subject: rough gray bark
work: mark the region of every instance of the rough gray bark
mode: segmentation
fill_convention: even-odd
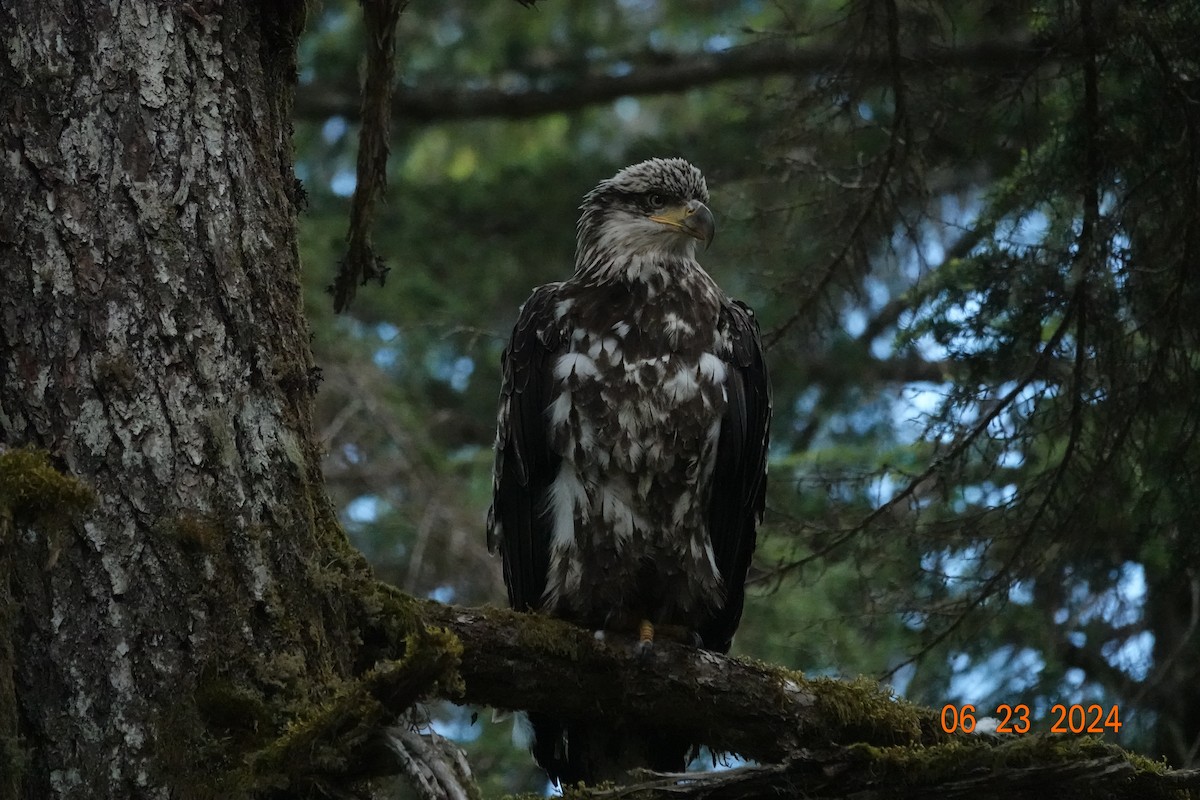
[[[322,490],[309,410],[315,375],[302,314],[294,220],[299,194],[291,169],[290,87],[301,3],[201,2],[167,4],[145,0],[106,4],[5,0],[0,7],[0,331],[0,444],[35,446],[54,455],[58,467],[95,488],[97,503],[57,535],[18,519],[2,553],[13,602],[11,674],[17,713],[0,717],[21,751],[20,797],[177,797],[195,782],[210,786],[222,736],[250,735],[244,715],[268,708],[274,718],[256,736],[273,731],[284,711],[320,697],[351,671],[356,630],[347,623],[343,586],[362,580],[362,561],[347,548]]]

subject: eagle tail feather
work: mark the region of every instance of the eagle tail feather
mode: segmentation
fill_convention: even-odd
[[[596,723],[565,722],[547,715],[530,713],[529,717],[533,730],[532,751],[536,761],[549,775],[552,781],[565,788],[581,782],[593,786],[606,781],[621,783],[628,781],[627,771],[635,769],[646,769],[658,772],[682,772],[686,767],[693,746],[691,742],[653,730],[641,728],[618,728]]]

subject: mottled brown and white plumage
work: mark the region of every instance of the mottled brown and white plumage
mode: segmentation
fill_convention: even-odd
[[[499,407],[493,506],[488,519],[489,547],[500,552],[511,606],[521,611],[543,611],[595,630],[636,632],[642,622],[689,631],[703,648],[726,653],[741,616],[746,575],[763,506],[770,399],[757,325],[748,307],[727,297],[694,258],[697,241],[710,242],[714,227],[701,171],[682,159],[654,159],[628,167],[586,195],[578,224],[575,274],[570,279],[537,288],[524,306],[503,357],[503,387]],[[532,714],[535,756],[555,780],[596,782],[638,765],[661,770],[682,770],[689,742],[644,731],[617,730],[589,722]]]

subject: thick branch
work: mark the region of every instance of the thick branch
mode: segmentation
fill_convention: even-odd
[[[417,600],[379,583],[368,620],[385,653],[404,628],[432,626],[420,635],[403,635],[408,665],[430,660],[420,649],[458,656],[458,681],[427,675],[427,690],[452,700],[509,709],[550,712],[564,718],[621,720],[686,736],[717,751],[736,752],[764,765],[704,775],[639,774],[632,785],[599,790],[575,789],[567,794],[579,798],[754,798],[807,796],[817,798],[1006,798],[1080,796],[1115,798],[1200,797],[1200,772],[1169,770],[1091,737],[946,735],[932,711],[895,698],[871,681],[812,680],[783,669],[659,641],[649,657],[635,656],[633,638],[597,640],[590,632],[551,618],[494,609],[468,609]],[[382,705],[399,714],[414,693],[369,691]],[[348,729],[341,713],[330,713],[316,727],[335,732]],[[365,775],[362,756],[351,755],[341,773]],[[416,674],[410,668],[390,674]]]
[[[465,609],[426,603],[421,612],[429,623],[444,626],[458,637],[463,646],[460,668],[466,691],[456,700],[500,707],[553,712],[564,717],[601,718],[619,713],[624,719],[686,734],[718,751],[733,751],[765,764],[720,773],[656,776],[621,788],[572,791],[577,798],[703,798],[709,800],[788,797],[837,798],[927,798],[973,800],[1083,796],[1118,799],[1200,797],[1200,772],[1168,770],[1094,738],[1032,736],[946,736],[931,711],[894,698],[869,681],[811,680],[779,668],[660,643],[649,660],[633,655],[632,640],[598,642],[590,633],[554,620],[492,609]]]
[[[427,124],[441,121],[487,117],[516,119],[576,110],[628,96],[642,96],[677,92],[733,80],[778,75],[819,76],[847,71],[889,75],[893,65],[886,53],[851,53],[836,45],[795,48],[772,42],[764,42],[710,54],[656,55],[623,75],[582,75],[565,79],[555,76],[553,87],[511,91],[494,88],[470,89],[451,87],[398,88],[391,99],[398,121]],[[1030,69],[1051,55],[1061,55],[1066,45],[1056,41],[1031,42],[1005,40],[980,42],[964,47],[932,48],[905,54],[901,59],[906,75],[957,69],[1005,73]],[[324,119],[334,115],[355,119],[359,113],[359,90],[353,83],[317,82],[296,88],[295,116],[307,119]],[[618,64],[639,63],[634,57]]]
[[[657,642],[650,658],[636,657],[631,640],[597,641],[590,632],[556,620],[494,609],[471,609],[427,603],[421,613],[429,624],[447,627],[463,643],[460,672],[465,688],[463,694],[449,699],[500,708],[550,712],[564,718],[592,719],[614,717],[691,737],[717,751],[732,752],[764,762],[779,761],[806,748],[826,746],[830,741],[879,745],[932,743],[946,739],[932,712],[895,699],[872,681],[848,682],[808,678],[777,667],[730,658],[671,643]]]

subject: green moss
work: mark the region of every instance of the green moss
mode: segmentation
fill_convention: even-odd
[[[949,794],[966,796],[979,793],[997,795],[1009,789],[1013,797],[1045,796],[1074,800],[1119,796],[1169,800],[1186,800],[1193,795],[1155,778],[1166,770],[1166,766],[1126,752],[1097,738],[1087,737],[1031,735],[1000,740],[983,736],[959,736],[934,746],[910,745],[883,747],[866,744],[817,751],[813,754],[824,766],[801,759],[791,791],[801,797],[809,779],[816,786],[827,786],[831,775],[837,775],[837,794],[844,795],[921,797]],[[653,800],[674,796],[679,787],[663,785],[635,790],[598,787],[565,787],[563,795],[568,800],[620,797],[624,800]],[[516,795],[505,800],[529,800],[532,795]]]
[[[421,602],[395,588],[380,582],[373,582],[370,588],[360,593],[360,603],[366,623],[383,634],[386,640],[385,648],[394,654],[411,633],[423,627],[422,606]]]
[[[573,628],[562,621],[544,614],[531,614],[526,616],[526,621],[518,630],[518,643],[521,647],[537,652],[546,652],[566,658],[573,661],[578,661],[584,656],[583,647],[590,648],[594,646],[594,640],[576,635],[564,635],[564,630]],[[489,608],[489,619],[495,614]]]
[[[826,739],[864,742],[872,745],[931,744],[949,740],[949,736],[940,730],[936,717],[930,709],[915,705],[895,696],[887,686],[867,677],[846,680],[821,677],[809,678],[799,672],[757,660],[741,658],[739,660],[771,679],[777,708],[786,710],[793,707],[798,698],[813,707],[812,724],[817,727],[815,744]]]
[[[1086,781],[1053,782],[1063,767],[1098,761],[1125,761],[1134,768],[1133,773],[1119,779],[1136,780],[1139,774],[1161,774],[1163,766],[1130,754],[1095,737],[1030,735],[997,741],[990,737],[958,737],[934,747],[909,746],[881,747],[859,744],[846,749],[852,760],[860,761],[861,772],[877,783],[884,782],[895,789],[906,788],[915,790],[963,780],[965,776],[980,776],[1014,770],[1044,770],[1044,780],[1054,783],[1051,793],[1058,798],[1093,797],[1096,784]],[[1171,797],[1171,792],[1147,793],[1147,797]]]
[[[171,796],[180,800],[240,800],[250,797],[252,787],[243,769],[243,754],[269,739],[273,732],[270,711],[258,693],[244,686],[231,677],[207,669],[202,671],[195,691],[162,708],[155,722],[154,746],[156,751],[154,761],[163,782],[171,787]]]
[[[466,689],[458,669],[463,653],[462,641],[449,629],[438,627],[421,629],[418,634],[410,635],[406,640],[406,660],[411,653],[422,652],[424,658],[444,665],[441,669],[436,681],[428,691],[447,697],[460,698]]]
[[[290,790],[320,790],[353,767],[376,732],[423,696],[435,692],[443,696],[454,696],[463,690],[457,667],[462,654],[462,643],[447,629],[420,626],[413,600],[381,591],[375,599],[380,604],[379,619],[389,624],[391,633],[399,637],[399,646],[391,649],[404,652],[400,659],[380,661],[354,681],[341,682],[333,696],[298,709],[280,735],[249,758],[246,773],[248,783],[261,787],[288,786]],[[413,626],[401,635],[401,628]]]
[[[163,525],[163,531],[177,539],[183,549],[193,552],[205,552],[215,550],[223,540],[223,530],[217,521],[213,516],[204,514],[189,514],[185,513],[178,516]]]
[[[520,614],[522,621],[516,632],[516,644],[524,649],[552,654],[573,661],[579,661],[599,645],[587,630],[543,613]],[[488,623],[500,627],[508,627],[515,612],[495,607],[482,607],[471,610],[481,614]],[[417,605],[415,611],[419,618],[421,606]]]
[[[916,743],[927,739],[934,730],[932,712],[893,696],[889,690],[872,679],[860,677],[850,681],[821,678],[806,680],[824,719],[836,720],[845,732],[837,738],[843,741],[853,739],[878,744]]]
[[[201,720],[209,733],[217,737],[230,737],[242,743],[256,741],[260,742],[271,733],[273,714],[264,701],[262,693],[227,677],[206,673],[200,677],[193,699]]]
[[[1127,753],[1126,757],[1139,773],[1155,775],[1164,775],[1171,771],[1170,765],[1164,759],[1156,761],[1137,753]]]
[[[880,747],[863,744],[850,745],[848,751],[874,778],[912,787],[934,784],[954,776],[965,774],[969,766],[978,768],[977,757],[991,750],[985,741],[954,741],[935,747],[926,748],[914,746]]]
[[[63,474],[52,467],[45,452],[27,448],[22,448],[0,453],[0,506],[6,506],[17,523],[38,525],[53,528],[61,528],[73,517],[95,503],[95,494],[91,488],[74,478]]]
[[[299,689],[310,678],[304,654],[295,650],[274,653],[266,660],[258,671],[258,676],[265,684],[282,689]]]

